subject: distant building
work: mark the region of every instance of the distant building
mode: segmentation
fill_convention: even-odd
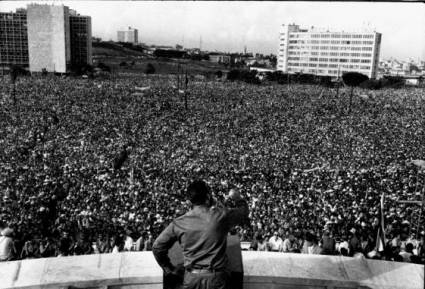
[[[117,31],[117,38],[118,42],[123,42],[137,44],[138,42],[138,30],[130,27],[129,26],[127,30],[123,30]]]
[[[216,54],[210,54],[209,57],[209,59],[211,62],[225,64],[230,64],[231,58],[231,56],[230,55]]]
[[[15,13],[0,13],[0,48],[0,65],[4,68],[16,64],[28,69],[32,72],[39,72],[44,71],[65,73],[69,71],[71,64],[92,64],[91,29],[91,18],[87,16],[80,16],[66,6],[29,4],[26,9],[17,9]]]
[[[278,54],[277,70],[290,73],[305,73],[338,77],[345,72],[354,71],[365,74],[370,78],[376,78],[378,67],[381,42],[381,34],[376,32],[348,32],[340,31],[336,32],[324,31],[312,28],[310,29],[300,29],[299,25],[292,24],[287,25],[283,25],[283,30],[280,34],[280,44]]]
[[[17,9],[16,13],[13,12],[7,13],[0,12],[0,67],[2,70],[9,69],[9,66],[15,64],[24,67],[28,67],[29,64],[28,47],[27,24],[26,9]]]

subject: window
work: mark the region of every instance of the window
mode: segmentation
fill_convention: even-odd
[[[340,53],[334,52],[330,52],[330,56],[338,56],[339,54]]]
[[[311,52],[312,57],[313,56],[317,56],[318,54],[318,52]]]
[[[369,63],[372,62],[368,59],[363,59],[362,58],[361,63]]]
[[[339,59],[339,62],[344,63],[349,61],[346,59]]]
[[[319,67],[326,67],[329,65],[321,63],[320,62]]]
[[[321,52],[321,54],[319,55],[324,56],[328,56],[328,53],[326,52]]]
[[[310,58],[309,61],[318,61],[318,58]]]
[[[309,63],[309,67],[315,67],[318,65],[314,63]]]
[[[319,58],[319,61],[322,62],[327,62],[328,60],[328,58]]]
[[[353,63],[357,63],[360,62],[360,59],[351,59],[352,64]]]

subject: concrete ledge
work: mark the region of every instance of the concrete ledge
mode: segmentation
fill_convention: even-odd
[[[257,284],[262,284],[261,289],[272,288],[376,288],[399,289],[424,289],[424,266],[422,265],[353,258],[338,256],[308,255],[298,254],[287,254],[268,252],[243,252],[244,270],[245,276],[244,280],[245,288],[260,288]]]
[[[244,288],[249,289],[286,289],[290,288],[317,289],[357,288],[414,289],[422,289],[424,285],[424,266],[406,263],[401,263],[333,256],[309,255],[243,251],[244,273]],[[26,260],[0,263],[0,287],[5,289],[12,288],[42,289],[51,288],[110,288],[115,289],[162,288],[163,280],[163,274],[161,269],[155,262],[152,252],[130,252],[126,253],[93,255]]]
[[[90,287],[99,288],[108,288],[116,286],[121,289],[125,285],[137,284],[137,288],[162,288],[163,276],[162,270],[156,263],[151,252],[138,252],[136,253],[104,254],[40,259],[6,262],[0,263],[0,280],[1,288],[29,288],[33,289],[40,288],[66,288],[70,287],[81,288],[86,288]]]

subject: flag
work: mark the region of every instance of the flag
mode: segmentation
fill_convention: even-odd
[[[376,246],[376,250],[377,252],[381,252],[384,251],[385,247],[386,240],[385,238],[384,219],[384,193],[382,193],[380,203],[380,207],[379,216],[380,214],[379,222],[380,222],[377,235]]]

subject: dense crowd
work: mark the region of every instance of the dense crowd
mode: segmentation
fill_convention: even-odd
[[[251,241],[250,249],[313,254],[335,254],[411,262],[424,263],[424,218],[419,205],[397,202],[421,199],[425,181],[424,172],[409,161],[425,157],[425,100],[423,90],[415,89],[384,90],[373,92],[360,92],[361,97],[355,97],[352,110],[348,112],[348,96],[342,88],[337,96],[335,90],[309,85],[251,85],[231,82],[191,80],[187,91],[188,110],[184,109],[184,96],[175,87],[175,79],[170,76],[149,76],[122,75],[110,80],[98,80],[52,77],[18,79],[16,86],[17,104],[12,102],[9,78],[0,79],[0,193],[1,260],[116,252],[127,250],[150,250],[155,237],[174,218],[189,209],[183,192],[192,179],[206,179],[218,201],[232,188],[237,188],[250,203],[250,216],[245,225],[237,228],[241,241]],[[376,247],[378,228],[380,224],[380,198],[385,193],[384,211],[386,244],[384,252]],[[151,87],[142,93],[136,93],[135,87]]]

